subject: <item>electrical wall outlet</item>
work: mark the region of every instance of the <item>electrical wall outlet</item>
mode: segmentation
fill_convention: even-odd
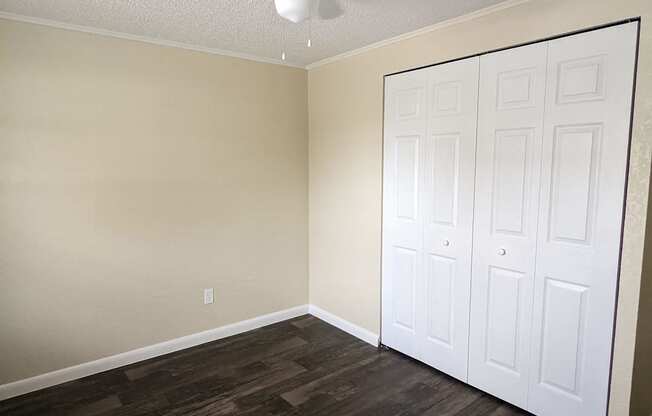
[[[204,305],[211,304],[214,302],[214,292],[213,288],[207,288],[205,289],[204,290]]]

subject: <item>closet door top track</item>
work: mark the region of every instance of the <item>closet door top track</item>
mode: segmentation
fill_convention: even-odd
[[[395,72],[383,75],[384,77],[388,77],[435,66],[449,63],[474,57],[478,57],[484,55],[506,50],[548,41],[570,36],[602,29],[614,26],[635,22],[639,23],[638,28],[639,32],[637,37],[636,52],[637,50],[636,57],[638,57],[640,30],[640,25],[641,17],[638,16],[600,25],[594,26],[587,28],[560,34],[508,46],[485,51],[448,60],[408,69]],[[636,75],[637,64],[637,60],[635,63],[635,73]]]

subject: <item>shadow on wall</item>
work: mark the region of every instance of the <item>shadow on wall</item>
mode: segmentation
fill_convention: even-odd
[[[647,218],[640,295],[636,337],[635,358],[632,381],[632,393],[630,405],[630,416],[652,416],[652,370],[652,205],[648,205],[648,213]],[[652,193],[652,181],[649,188]]]

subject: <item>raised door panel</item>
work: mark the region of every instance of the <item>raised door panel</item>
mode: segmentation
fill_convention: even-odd
[[[394,120],[390,119],[389,122],[405,122],[411,120],[420,120],[423,116],[422,112],[423,110],[423,96],[424,91],[422,87],[408,88],[410,87],[400,90],[395,93],[395,103]]]
[[[513,372],[519,374],[523,371],[522,364],[519,360],[519,320],[523,307],[521,299],[523,273],[506,269],[491,267],[489,271],[488,298],[486,316],[486,335],[485,362],[504,371]]]
[[[425,362],[461,380],[467,381],[469,307],[472,240],[474,172],[475,168],[475,142],[477,115],[478,57],[427,68],[427,127],[424,148],[423,168],[424,180],[422,192],[424,267],[425,278],[420,291],[423,295],[424,314],[418,316],[417,323],[420,335],[420,359]]]
[[[382,300],[383,304],[382,323],[382,343],[414,357],[418,355],[417,340],[417,317],[420,306],[418,289],[423,272],[422,229],[423,225],[421,203],[422,171],[421,167],[426,129],[426,75],[419,71],[388,78],[386,84],[384,151],[383,210]]]
[[[504,234],[520,236],[525,236],[528,216],[526,210],[528,206],[528,196],[533,191],[529,187],[531,183],[530,173],[532,169],[529,158],[534,139],[534,127],[524,129],[510,129],[496,130],[493,143],[494,156],[492,165],[493,175],[491,205],[491,231],[495,234]]]
[[[393,247],[394,267],[391,277],[393,281],[392,303],[394,312],[392,319],[392,325],[399,326],[412,333],[415,331],[415,291],[417,275],[417,260],[418,254],[416,250],[399,247]]]
[[[602,126],[601,124],[558,126],[554,129],[552,137],[552,164],[549,212],[549,240],[577,244],[591,244],[591,234],[596,206],[597,178]]]
[[[452,336],[454,332],[455,319],[453,307],[456,275],[455,271],[456,265],[454,259],[433,255],[431,254],[426,256],[425,279],[426,288],[425,295],[432,301],[427,304],[426,316],[427,320],[426,331],[426,336],[430,342],[435,342],[440,344],[449,348],[453,348]]]
[[[469,366],[469,383],[521,407],[527,406],[529,346],[538,213],[538,204],[545,90],[547,45],[542,43],[486,55],[481,58],[480,90],[474,225]]]
[[[463,100],[462,93],[464,89],[462,82],[456,80],[446,81],[439,80],[434,82],[432,85],[433,99],[431,107],[431,113],[433,117],[446,117],[460,114],[462,110],[462,102]],[[441,67],[436,68],[431,72],[438,72]]]
[[[585,354],[584,335],[588,289],[583,286],[548,278],[544,282],[543,317],[541,358],[541,365],[538,378],[538,382],[551,390],[558,392],[566,397],[571,396],[576,400],[581,400],[580,386],[582,363]]]
[[[418,167],[419,145],[419,136],[410,135],[412,136],[396,136],[395,147],[395,157],[394,170],[393,174],[396,179],[396,190],[395,197],[396,215],[397,219],[413,222],[417,222],[418,190]]]
[[[432,176],[430,179],[433,191],[430,195],[434,198],[431,202],[432,209],[428,214],[428,218],[432,224],[454,227],[456,223],[460,173],[459,158],[460,133],[455,134],[433,135],[428,141],[426,145],[426,152],[429,157],[428,161],[432,161]]]
[[[547,98],[542,160],[542,179],[533,318],[531,367],[528,409],[539,415],[605,415],[607,406],[613,330],[629,137],[629,127],[634,68],[637,23],[630,23],[559,39],[549,42]]]

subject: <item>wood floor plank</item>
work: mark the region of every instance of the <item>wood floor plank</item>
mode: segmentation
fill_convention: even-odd
[[[341,377],[325,386],[307,402],[301,405],[302,409],[316,416],[339,415],[360,415],[373,414],[375,405],[386,398],[394,396],[404,389],[428,378],[432,374],[413,362],[395,354],[381,353],[379,359],[372,365],[367,366],[361,371]]]
[[[194,416],[421,416],[521,416],[527,413],[394,351],[382,351],[310,315],[296,318],[238,335],[148,360],[0,402],[0,416]]]
[[[120,400],[117,395],[111,395],[104,398],[83,406],[70,411],[69,414],[71,416],[91,416],[108,413],[113,410],[119,409],[122,405]]]
[[[442,385],[439,392],[440,398],[433,406],[423,413],[423,416],[444,416],[455,415],[483,395],[482,392],[455,380],[446,385]],[[479,415],[485,415],[488,413],[476,413]]]

